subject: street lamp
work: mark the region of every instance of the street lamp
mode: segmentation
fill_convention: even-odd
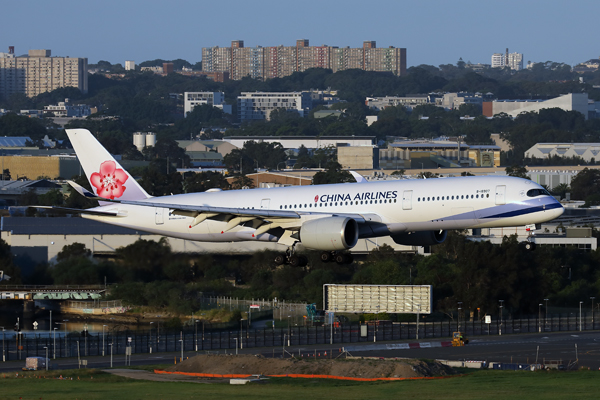
[[[199,321],[199,320],[194,319],[195,333],[195,350],[197,353],[198,349],[198,340],[197,325]]]
[[[69,321],[68,319],[64,319],[63,321],[64,327],[65,345],[65,357],[68,357],[69,355],[67,340],[67,322]]]
[[[2,354],[3,358],[3,362],[5,362],[6,361],[5,356],[5,329],[4,327],[0,327],[2,328],[3,337]]]
[[[243,342],[242,338],[243,332],[243,319],[240,319],[240,349],[243,349]]]
[[[594,328],[594,301],[595,297],[590,297],[590,298],[592,302],[592,309],[591,307],[592,313],[592,331]]]
[[[579,318],[579,331],[582,331],[582,305],[583,301],[580,301],[579,303],[580,307]]]
[[[109,343],[108,346],[110,346],[110,366],[112,369],[113,365],[113,343]]]
[[[55,352],[56,344],[56,331],[57,327],[53,328],[53,359],[56,359],[56,350]]]
[[[542,305],[543,304],[539,303],[538,321],[538,330],[541,334],[541,309]]]
[[[46,363],[45,368],[47,372],[48,370],[48,347],[46,346],[44,347],[43,347],[46,351]]]
[[[102,336],[103,340],[102,345],[102,356],[106,355],[105,354],[105,327],[108,325],[103,325],[102,328]]]
[[[499,308],[500,310],[500,320],[499,331],[499,335],[503,334],[502,333],[502,312],[503,304],[504,300],[499,300],[500,304]]]
[[[548,303],[549,299],[546,298],[544,299],[545,303],[545,325],[547,328],[547,324],[548,308]]]
[[[462,302],[458,302],[458,331],[461,331],[461,319],[460,321],[462,306]]]

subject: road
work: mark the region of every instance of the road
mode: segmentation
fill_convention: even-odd
[[[397,358],[414,358],[482,361],[511,363],[534,363],[537,355],[539,364],[551,360],[562,360],[565,364],[578,358],[580,366],[585,366],[595,370],[600,369],[600,331],[588,331],[586,332],[561,332],[551,333],[471,337],[468,345],[464,347],[441,347],[395,350],[352,351],[351,356]],[[296,356],[328,358],[339,356],[342,345],[334,345],[286,346],[284,351],[283,347],[255,348],[237,350],[241,354],[260,354],[266,357],[281,357],[283,353],[287,358],[292,354]],[[130,365],[172,364],[180,359],[181,352],[132,354]],[[110,368],[110,355],[84,357],[88,362],[88,368]],[[50,365],[55,365],[59,369],[71,369],[79,367],[77,358],[59,358],[50,361]],[[18,371],[24,366],[24,360],[18,361],[0,362],[0,372]],[[125,355],[113,356],[113,367],[125,367]],[[192,351],[184,351],[184,359],[199,354]],[[420,341],[420,344],[438,342],[441,339],[429,339]],[[377,346],[383,343],[406,343],[415,341],[376,342]],[[227,353],[236,353],[231,348]],[[217,354],[216,350],[208,353]],[[217,352],[224,354],[224,349]],[[364,342],[360,344],[370,346]]]

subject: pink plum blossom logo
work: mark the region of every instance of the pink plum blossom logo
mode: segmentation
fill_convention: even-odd
[[[126,189],[127,188],[123,185],[128,178],[127,174],[121,169],[117,169],[115,161],[104,161],[100,167],[100,173],[94,172],[90,178],[91,184],[95,187],[98,196],[109,199],[113,199],[121,197]]]
[[[319,197],[317,194],[314,199],[315,202],[318,202]]]

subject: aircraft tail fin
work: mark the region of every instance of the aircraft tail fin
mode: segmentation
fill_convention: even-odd
[[[87,129],[67,129],[66,132],[95,194],[102,198],[113,200],[139,200],[146,199],[151,197],[146,192],[135,180],[113,157],[97,140]]]

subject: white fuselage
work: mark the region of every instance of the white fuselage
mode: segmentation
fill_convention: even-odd
[[[384,181],[327,185],[321,185],[195,193],[149,198],[148,202],[170,204],[222,207],[260,210],[295,211],[307,220],[334,214],[363,216],[365,221],[371,221],[378,226],[370,236],[362,233],[361,237],[385,236],[404,232],[487,227],[520,226],[545,222],[560,216],[564,211],[559,202],[549,195],[527,195],[543,188],[533,182],[519,178],[487,176]],[[84,217],[112,224],[158,234],[190,240],[214,242],[233,241],[277,241],[279,237],[266,233],[254,236],[255,228],[249,224],[243,224],[223,233],[228,222],[209,219],[191,227],[192,217],[171,214],[169,208],[152,207],[122,204],[113,204],[96,208],[101,211],[118,210],[120,217],[109,217],[90,215]]]

